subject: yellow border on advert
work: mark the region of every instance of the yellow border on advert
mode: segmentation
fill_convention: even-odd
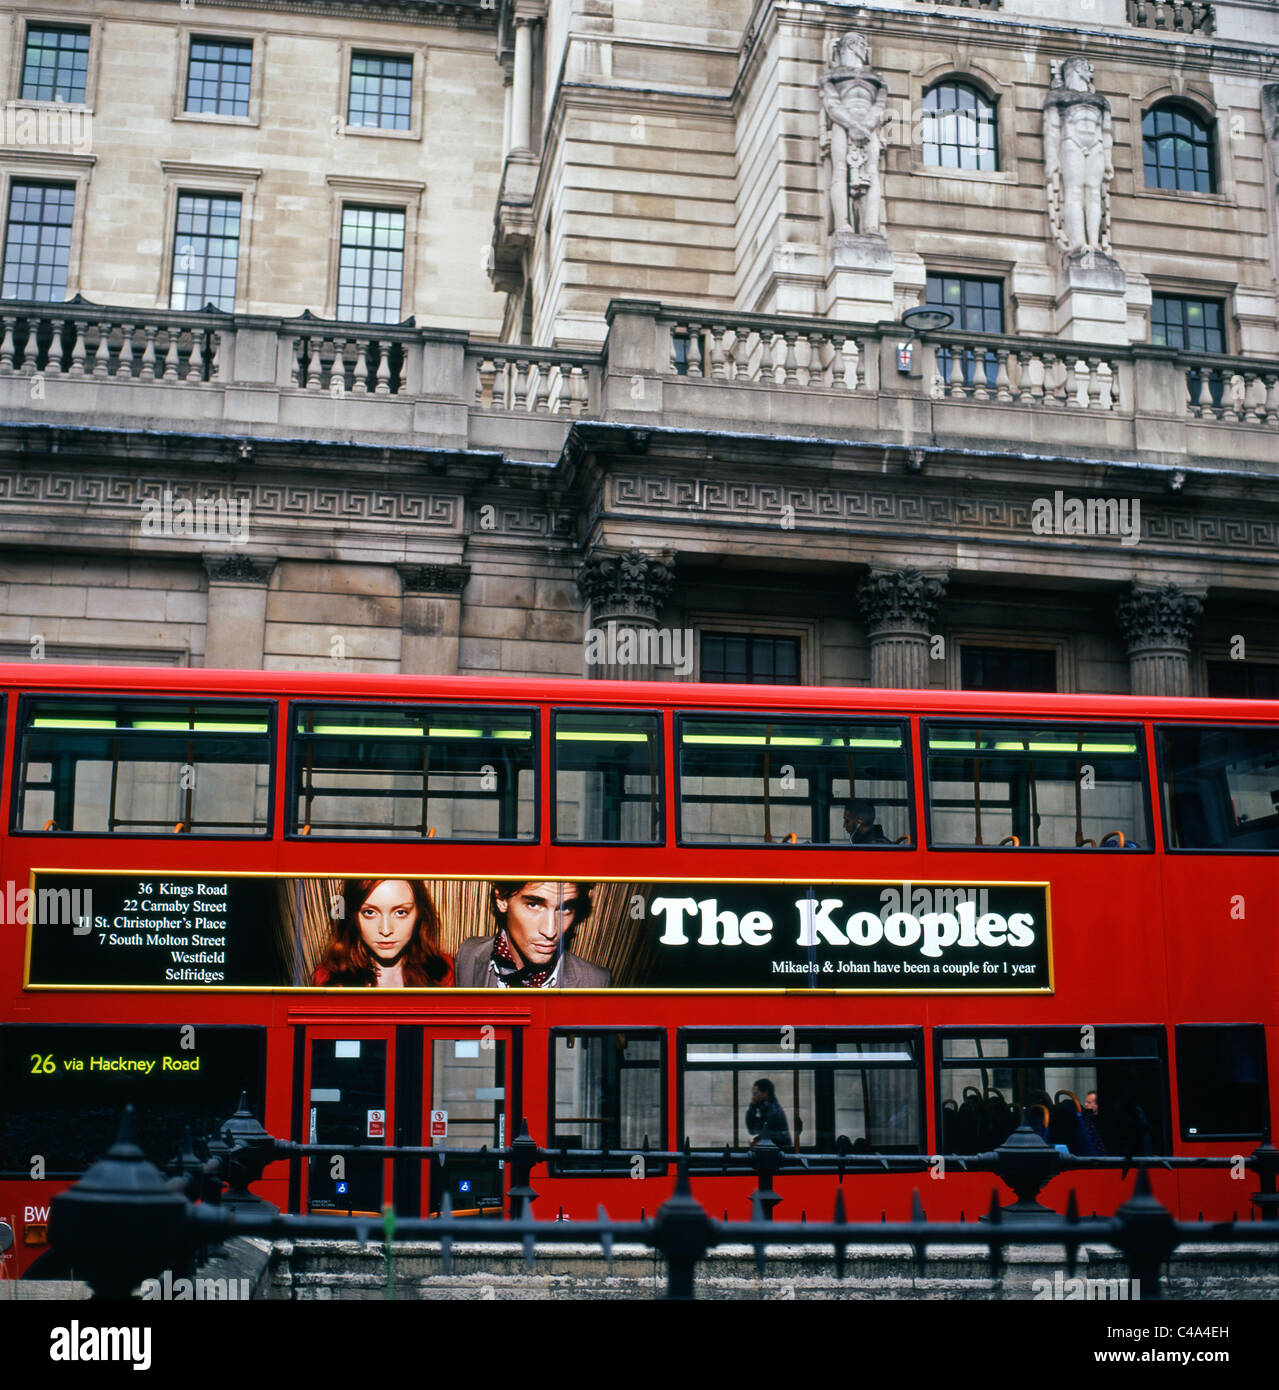
[[[1055,995],[1051,883],[1045,880],[998,880],[910,879],[722,878],[636,879],[631,876],[593,876],[590,882],[659,884],[665,883],[725,885],[874,886],[886,887],[907,883],[917,887],[1038,888],[1045,889],[1048,973],[1048,986],[1028,988],[919,989],[775,988],[681,988],[555,989],[548,994],[630,996],[712,996],[767,995],[813,997],[887,995],[959,997],[971,995]],[[34,923],[29,921],[24,952],[23,991],[237,994],[338,995],[353,997],[349,988],[281,985],[257,986],[31,984],[30,961]],[[219,871],[192,872],[139,869],[84,870],[49,867],[32,867],[28,882],[34,898],[37,874],[135,877],[140,874],[177,879],[208,878],[212,872],[229,879],[328,879],[354,876],[337,871],[284,873],[261,871],[223,873]],[[388,997],[417,996],[444,998],[455,996],[492,996],[492,989],[452,987],[446,988],[408,987],[387,991]],[[501,874],[399,874],[405,880],[470,882],[503,880]]]

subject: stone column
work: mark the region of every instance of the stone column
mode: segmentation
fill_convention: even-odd
[[[1161,587],[1143,586],[1134,583],[1130,593],[1119,601],[1116,611],[1118,622],[1128,644],[1132,695],[1186,696],[1192,693],[1189,662],[1191,638],[1203,608],[1203,595],[1170,583]]]
[[[402,627],[401,672],[407,674],[458,675],[461,595],[470,573],[468,565],[438,564],[401,564],[397,566],[402,582]]]
[[[532,56],[532,18],[527,16],[517,16],[515,20],[511,134],[510,151],[523,151],[531,148],[531,116],[533,79]]]
[[[208,591],[204,664],[206,668],[263,669],[267,592],[276,561],[271,557],[206,552],[202,557],[208,578]]]
[[[579,591],[589,604],[589,623],[586,635],[585,662],[589,678],[643,680],[659,678],[659,668],[665,664],[691,671],[691,631],[672,632],[658,628],[658,618],[674,584],[673,556],[668,552],[653,555],[634,548],[624,554],[596,548],[583,562],[578,575]]]
[[[892,570],[873,568],[857,590],[857,601],[871,641],[871,686],[901,689],[921,689],[930,686],[930,641],[936,630],[948,577],[944,574],[927,574],[916,569]]]

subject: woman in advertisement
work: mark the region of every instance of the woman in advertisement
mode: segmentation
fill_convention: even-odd
[[[565,944],[570,933],[591,912],[591,884],[554,881],[497,881],[490,884],[490,909],[497,928],[496,934],[466,939],[458,951],[456,984],[464,988],[609,988],[611,981],[610,972],[569,952]]]
[[[439,920],[429,892],[421,880],[387,879],[344,880],[341,915],[336,921],[331,942],[313,977],[316,986],[404,988],[445,987],[453,984],[453,960],[439,948]]]

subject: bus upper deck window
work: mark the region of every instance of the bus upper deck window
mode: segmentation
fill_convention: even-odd
[[[860,845],[889,849],[913,843],[909,738],[905,724],[834,719],[815,720],[777,715],[689,715],[681,717],[678,748],[680,833],[682,843],[765,844],[802,844],[834,847]]]
[[[1215,726],[1161,726],[1156,729],[1167,843],[1169,850],[1231,850],[1251,853],[1279,850],[1279,727]]]
[[[555,818],[556,840],[658,845],[663,837],[662,784],[663,754],[661,717],[657,714],[596,710],[555,712],[553,739]]]
[[[291,833],[319,837],[466,840],[533,840],[536,835],[536,712],[526,709],[387,705],[295,705],[292,709]]]
[[[929,724],[925,728],[930,843],[935,846],[1111,850],[1150,850],[1141,728],[1089,725]]]
[[[22,707],[14,823],[16,830],[61,833],[220,836],[266,835],[269,830],[272,710],[270,706],[182,700],[133,701],[82,697],[73,699],[31,698]]]

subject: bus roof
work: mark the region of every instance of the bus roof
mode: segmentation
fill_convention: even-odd
[[[411,702],[536,703],[577,706],[775,709],[784,713],[862,712],[879,714],[980,715],[1014,718],[1185,719],[1219,722],[1279,721],[1279,702],[1220,698],[1181,698],[1065,693],[986,692],[849,687],[532,678],[411,675],[337,672],[93,666],[35,662],[0,664],[0,688],[21,692],[188,697],[195,695]]]

